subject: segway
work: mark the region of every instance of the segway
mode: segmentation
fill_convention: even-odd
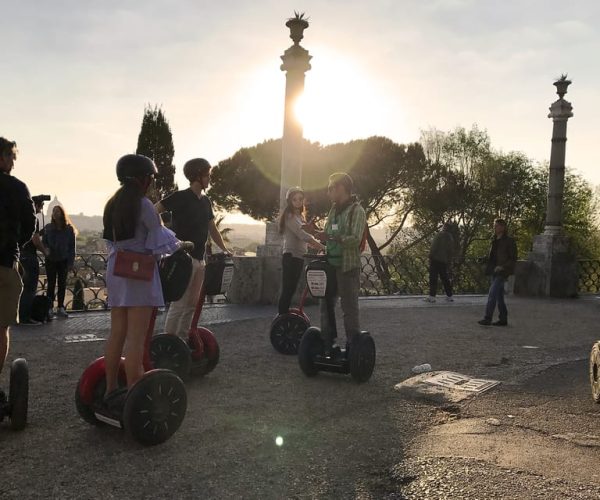
[[[181,379],[173,371],[162,369],[153,369],[148,350],[156,318],[157,308],[154,308],[146,339],[144,362],[145,373],[127,392],[122,412],[117,415],[107,409],[103,403],[103,399],[106,387],[105,372],[105,361],[103,357],[96,359],[84,372],[78,382],[75,394],[76,407],[83,420],[93,425],[107,424],[127,431],[135,440],[144,445],[155,445],[166,441],[177,431],[184,419],[187,408],[187,397],[185,387]],[[119,372],[119,386],[123,388],[127,385],[124,366],[124,360],[122,357]],[[181,347],[187,349],[184,343]]]
[[[280,314],[275,317],[271,324],[270,335],[271,344],[279,353],[289,355],[294,355],[298,353],[298,348],[303,334],[310,326],[310,321],[308,317],[304,312],[304,305],[309,292],[308,287],[305,287],[302,294],[298,307],[289,309],[287,313]]]
[[[227,292],[233,277],[233,260],[225,254],[219,253],[207,257],[204,280],[188,334],[187,342],[176,335],[165,333],[154,336],[150,345],[150,354],[153,365],[157,368],[165,368],[173,371],[184,380],[192,376],[203,376],[211,372],[218,365],[220,354],[219,345],[214,335],[209,329],[198,326],[204,303],[207,295],[217,295]],[[186,345],[186,349],[182,350],[178,344]]]
[[[26,426],[28,410],[29,377],[28,366],[25,359],[18,358],[12,362],[11,367],[9,385],[10,383],[8,399],[0,398],[0,423],[6,416],[10,421],[10,427],[14,430],[22,430]]]
[[[329,327],[323,333],[319,327],[309,327],[303,335],[298,350],[298,356],[300,367],[304,374],[309,377],[317,375],[319,371],[323,371],[344,374],[350,374],[355,381],[360,383],[368,381],[374,369],[376,358],[375,344],[368,331],[362,331],[354,337],[352,344],[344,349],[334,346],[335,339],[337,335],[335,320],[335,305],[336,285],[335,270],[327,262],[326,255],[312,261],[306,267],[306,280],[308,289],[313,297],[326,301],[327,309],[326,319]]]

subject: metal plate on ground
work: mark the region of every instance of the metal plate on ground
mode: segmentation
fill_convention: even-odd
[[[95,341],[104,341],[105,339],[94,334],[77,334],[73,335],[68,335],[64,337],[64,342],[67,343],[94,342]]]
[[[443,387],[448,389],[465,391],[477,393],[483,393],[501,383],[499,381],[482,379],[477,379],[454,372],[443,371],[437,373],[431,377],[424,380],[426,383]]]

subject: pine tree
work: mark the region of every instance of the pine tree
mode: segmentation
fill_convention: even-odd
[[[152,107],[146,106],[137,145],[136,153],[145,155],[154,160],[158,170],[155,180],[155,187],[154,192],[149,194],[155,203],[169,194],[177,190],[177,186],[174,181],[175,167],[173,164],[174,148],[171,130],[162,110],[157,106]]]

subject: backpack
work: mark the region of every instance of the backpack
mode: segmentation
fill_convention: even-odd
[[[31,319],[40,322],[46,322],[50,319],[49,314],[49,310],[51,306],[51,300],[44,294],[35,296],[32,302],[31,309]]]
[[[361,253],[365,251],[366,247],[369,230],[368,224],[365,221],[365,226],[363,230],[363,234],[361,240],[359,244],[359,250]],[[352,207],[350,211],[348,222],[348,226],[351,228],[353,215],[358,203],[353,203]]]

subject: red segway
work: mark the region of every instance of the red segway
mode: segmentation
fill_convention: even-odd
[[[180,377],[185,380],[191,375],[203,376],[211,372],[219,362],[220,352],[218,343],[214,335],[209,329],[198,326],[204,303],[207,295],[217,295],[225,293],[230,286],[233,276],[233,261],[227,254],[219,253],[207,257],[204,280],[188,334],[187,343],[176,335],[164,333],[154,336],[150,345],[150,355],[155,368],[166,368],[175,372]],[[187,350],[182,352],[179,346],[180,342],[186,345]]]
[[[28,409],[29,375],[27,363],[25,359],[19,358],[12,362],[11,367],[9,385],[10,383],[8,399],[5,399],[4,393],[0,391],[0,423],[6,416],[10,421],[10,427],[14,430],[22,430],[26,426]]]
[[[78,412],[83,420],[93,425],[107,424],[125,430],[137,441],[145,445],[155,445],[166,441],[177,431],[184,419],[187,408],[187,397],[185,387],[181,379],[173,371],[162,369],[153,369],[149,354],[149,345],[156,319],[157,308],[154,308],[146,339],[144,362],[145,374],[128,390],[122,414],[118,415],[108,411],[103,403],[103,399],[106,386],[104,357],[99,358],[89,365],[80,378],[75,393],[75,401]],[[122,357],[119,373],[119,386],[126,387],[127,383]],[[187,347],[182,340],[179,346],[173,345],[182,353]]]
[[[271,344],[280,354],[293,355],[297,354],[301,339],[303,334],[310,326],[310,321],[308,317],[304,312],[304,306],[309,292],[308,287],[304,287],[300,302],[297,308],[290,308],[287,313],[280,314],[275,317],[271,324],[270,335]]]

